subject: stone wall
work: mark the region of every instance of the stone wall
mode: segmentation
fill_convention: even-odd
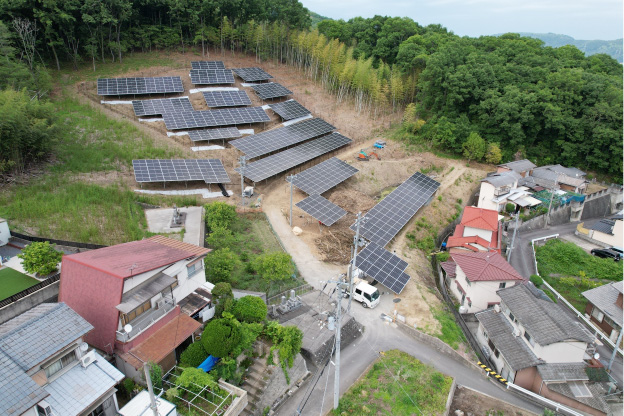
[[[597,197],[589,198],[585,201],[583,211],[581,215],[581,221],[589,218],[608,217],[612,213],[611,200],[611,196],[608,192]]]
[[[333,334],[324,341],[321,345],[316,345],[314,350],[302,349],[301,353],[315,365],[318,366],[324,364],[326,359],[330,356],[335,341],[335,337]],[[344,322],[341,329],[341,350],[346,346],[350,344],[361,335],[361,329],[362,327],[352,316],[346,315],[343,318]]]

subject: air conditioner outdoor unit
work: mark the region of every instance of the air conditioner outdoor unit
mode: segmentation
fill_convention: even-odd
[[[82,367],[85,368],[87,367],[96,360],[95,353],[93,350],[87,353],[80,359]]]
[[[39,416],[52,416],[52,410],[50,405],[45,401],[42,401],[37,404],[37,412]]]
[[[516,328],[515,330],[514,328],[513,334],[515,337],[519,337],[520,335],[520,330]]]
[[[162,298],[158,300],[156,306],[157,304],[157,309],[161,309],[164,308],[165,304],[165,300],[166,299]]]

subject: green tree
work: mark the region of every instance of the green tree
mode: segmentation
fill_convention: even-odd
[[[235,237],[231,230],[224,228],[220,226],[216,226],[213,228],[211,228],[209,235],[206,239],[206,243],[213,249],[223,249],[232,247],[236,241]]]
[[[267,306],[261,298],[256,296],[246,296],[237,300],[232,311],[237,320],[241,322],[254,323],[262,322],[266,318],[267,312]]]
[[[259,256],[254,260],[254,269],[265,279],[270,281],[285,280],[291,277],[295,273],[295,268],[291,256],[283,252],[273,252],[275,253],[270,253]]]
[[[218,228],[229,229],[231,225],[235,220],[237,216],[235,207],[224,202],[215,202],[205,205],[205,217],[206,223],[210,230]]]
[[[180,355],[180,366],[185,367],[197,367],[208,357],[208,353],[205,350],[201,342],[194,342],[187,347]]]
[[[484,139],[476,132],[472,132],[465,141],[462,146],[463,150],[463,155],[469,160],[479,160],[483,158],[485,154],[486,150],[486,143]]]
[[[57,270],[58,264],[61,260],[63,254],[60,252],[55,250],[55,246],[46,241],[47,242],[33,242],[27,245],[18,256],[22,261],[22,265],[27,272],[37,274],[42,276],[47,275]]]
[[[488,143],[487,146],[487,150],[485,156],[485,160],[487,163],[496,164],[500,163],[502,159],[502,155],[501,150],[498,144],[496,143]]]
[[[206,280],[213,283],[226,282],[231,280],[231,276],[233,272],[240,264],[240,260],[237,255],[228,248],[224,248],[213,251],[206,256],[205,265],[205,270]]]
[[[162,389],[162,378],[163,374],[162,367],[155,363],[150,361],[149,363],[150,377],[153,387],[158,389]]]
[[[204,370],[192,367],[187,367],[182,372],[178,378],[177,376],[175,383],[176,385],[192,392],[198,394],[206,387],[215,393],[219,389],[216,381],[210,373],[206,373]]]
[[[205,350],[208,354],[219,358],[226,357],[238,346],[242,339],[239,327],[234,319],[221,318],[212,320],[206,325],[201,338],[201,342]]]

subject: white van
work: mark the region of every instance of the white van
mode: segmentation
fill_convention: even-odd
[[[379,304],[380,300],[380,294],[378,289],[364,281],[361,281],[355,285],[353,292],[353,300],[360,302],[364,308],[375,308]]]

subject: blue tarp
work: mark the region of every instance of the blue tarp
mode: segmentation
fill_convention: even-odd
[[[200,364],[197,368],[204,370],[205,372],[209,372],[217,363],[220,359],[221,358],[213,357],[211,354],[206,360]]]

